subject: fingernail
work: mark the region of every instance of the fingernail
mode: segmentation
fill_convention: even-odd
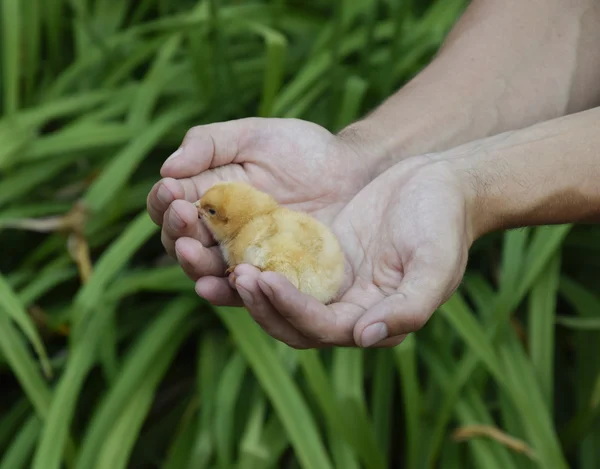
[[[182,230],[186,225],[186,224],[180,216],[173,210],[172,209],[170,219],[169,217],[170,225],[176,230]]]
[[[362,347],[370,347],[384,339],[388,337],[388,331],[387,327],[385,323],[380,322],[371,325],[365,328],[361,336]]]
[[[253,301],[252,296],[246,289],[237,285],[237,291],[245,305],[250,306],[252,306]]]
[[[184,148],[180,147],[168,157],[165,162],[168,161],[169,161],[179,156],[183,153],[183,149]]]
[[[171,203],[173,201],[173,197],[171,192],[163,185],[160,185],[157,192],[157,197],[162,203],[167,205]]]

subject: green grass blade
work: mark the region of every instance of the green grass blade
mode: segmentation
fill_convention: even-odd
[[[190,457],[189,466],[200,469],[207,466],[207,462],[213,457],[215,446],[214,416],[217,385],[225,364],[227,351],[224,340],[216,334],[204,334],[199,347],[197,385],[198,397],[202,403],[196,427],[197,433]]]
[[[340,438],[350,445],[366,468],[378,468],[385,467],[385,458],[382,453],[372,426],[368,419],[364,405],[352,397],[357,394],[355,385],[349,394],[339,396],[334,392],[334,388],[328,376],[328,372],[316,353],[312,350],[299,353],[302,368],[312,392],[320,408],[327,420],[331,438]]]
[[[267,339],[250,317],[242,310],[231,308],[218,308],[217,312],[222,320],[233,335],[236,342],[270,399],[285,428],[296,451],[297,456],[305,469],[330,469],[332,465],[323,445],[318,436],[319,432],[303,398],[291,379],[284,370],[281,364],[275,357]]]
[[[171,335],[169,341],[165,343],[153,364],[132,394],[107,437],[102,448],[99,453],[95,469],[127,469],[130,455],[141,428],[153,402],[155,392],[157,387],[167,370],[183,341],[189,333],[189,329],[181,327],[175,333]]]
[[[459,307],[456,301],[450,301],[441,308],[446,317],[466,342],[486,365],[499,384],[503,386],[512,397],[523,418],[524,425],[529,429],[528,433],[541,460],[547,463],[553,460],[556,468],[567,466],[558,444],[549,415],[541,402],[542,397],[537,386],[523,370],[527,370],[528,366],[514,346],[510,353],[511,359],[505,357],[503,365],[498,359],[489,343],[484,339],[485,333],[474,321],[466,311],[466,305]],[[506,378],[508,370],[519,374],[519,378],[509,382]],[[528,386],[523,388],[523,381],[527,375]],[[527,389],[525,393],[522,389]],[[519,365],[514,362],[518,361]]]
[[[569,467],[562,452],[551,417],[545,405],[541,390],[536,380],[534,371],[517,339],[513,335],[510,340],[506,341],[500,351],[506,372],[504,376],[506,385],[511,389],[512,400],[520,414],[522,423],[525,428],[539,461],[540,467],[553,467],[565,469]]]
[[[456,292],[440,309],[444,316],[452,326],[463,339],[475,352],[487,367],[493,376],[500,380],[503,374],[503,370],[497,355],[492,346],[485,338],[485,334],[481,333],[481,327],[477,322],[473,314],[459,292]]]
[[[267,404],[264,394],[256,394],[250,406],[250,411],[246,421],[246,427],[241,438],[239,451],[240,455],[236,466],[239,469],[259,469],[265,466],[268,457],[267,453],[262,445],[262,441]]]
[[[47,136],[41,137],[33,142],[21,159],[22,161],[33,162],[42,161],[65,154],[107,148],[122,144],[128,141],[132,138],[133,132],[128,128],[120,124],[107,124],[88,123],[65,129]]]
[[[517,289],[517,294],[513,300],[513,304],[519,303],[525,294],[531,287],[538,276],[542,273],[543,269],[547,266],[555,252],[559,250],[562,243],[572,228],[572,225],[558,225],[556,226],[545,226],[537,227],[532,238],[526,258],[524,263],[526,267],[523,272],[523,276],[520,283],[520,288]]]
[[[242,389],[242,382],[247,370],[247,365],[243,358],[239,353],[235,353],[223,370],[218,386],[215,403],[214,434],[215,442],[216,456],[219,467],[223,469],[228,469],[233,467],[233,461],[235,460],[234,447],[234,443],[235,405],[240,396]]]
[[[465,391],[461,396],[454,411],[461,425],[470,425],[474,424],[496,426],[481,397],[471,386],[467,385]],[[514,467],[514,463],[505,449],[496,442],[476,439],[470,439],[467,443],[475,461],[477,461],[477,467],[494,468],[507,468]],[[451,361],[441,355],[430,347],[424,347],[423,356],[431,372],[432,377],[443,392],[447,390],[451,381],[451,375],[457,371]]]
[[[167,40],[158,52],[156,58],[146,76],[143,85],[138,89],[136,98],[130,109],[128,117],[128,122],[131,127],[135,129],[142,129],[149,123],[153,109],[160,94],[161,89],[167,82],[168,73],[171,69],[170,62],[173,56],[179,48],[182,39],[180,35],[175,35]]]
[[[278,31],[257,22],[253,22],[248,25],[250,29],[263,37],[266,49],[265,68],[263,84],[261,101],[259,106],[258,115],[262,117],[270,117],[273,112],[273,108],[275,100],[281,86],[285,69],[285,60],[288,47],[288,42],[285,36]]]
[[[573,332],[573,342],[575,346],[575,357],[574,382],[576,401],[576,413],[561,429],[560,434],[562,442],[566,452],[573,453],[576,449],[581,460],[582,468],[589,469],[595,468],[600,460],[600,452],[598,443],[600,439],[600,365],[596,359],[600,354],[600,343],[594,330],[590,327],[598,318],[600,314],[600,298],[591,291],[569,277],[563,276],[560,281],[560,292],[563,297],[573,308],[576,316],[560,318],[560,323],[577,325]]]
[[[21,162],[23,154],[27,155],[26,151],[35,135],[34,129],[23,124],[17,117],[13,119],[2,119],[0,122],[0,141],[2,141],[2,145],[0,148],[0,170],[4,170],[12,166],[18,162]]]
[[[556,301],[560,272],[560,253],[557,253],[552,260],[547,268],[537,280],[530,293],[528,324],[529,333],[528,335],[530,355],[544,399],[547,409],[551,412],[553,408],[554,385],[555,345],[554,336]]]
[[[140,430],[143,420],[152,404],[153,393],[154,389],[148,386],[146,382],[142,382],[139,387],[132,395],[133,398],[123,410],[123,412],[114,424],[112,430],[105,441],[104,446],[100,452],[95,467],[97,469],[126,469],[131,449]]]
[[[363,369],[362,354],[359,349],[347,349],[342,348],[333,350],[332,374],[332,378],[335,394],[337,399],[342,402],[349,403],[345,407],[348,412],[355,407],[364,403],[363,386]],[[336,467],[345,467],[349,469],[360,467],[354,448],[344,438],[337,438],[334,430],[334,434],[330,437],[334,462]],[[361,410],[366,413],[364,405]]]
[[[24,343],[17,328],[14,326],[10,316],[2,309],[0,309],[0,351],[5,358],[15,376],[35,409],[38,416],[42,418],[46,418],[50,404],[51,395],[49,389],[40,372]]]
[[[197,401],[192,400],[186,409],[183,416],[180,421],[176,433],[165,457],[163,469],[177,469],[189,467],[190,458],[196,438],[197,430],[197,421],[193,418],[194,414],[197,410],[198,405]]]
[[[359,116],[363,100],[364,99],[369,86],[367,81],[356,75],[350,75],[346,80],[337,117],[333,127],[334,132],[339,130],[351,123]]]
[[[595,294],[570,278],[563,275],[560,280],[559,289],[561,294],[566,300],[572,304],[580,318],[595,319],[600,313],[600,297]]]
[[[104,103],[115,96],[114,90],[95,90],[87,92],[74,94],[45,102],[40,103],[36,107],[24,109],[19,112],[19,120],[33,127],[41,127],[53,120],[76,116],[83,112],[90,112],[92,108]]]
[[[41,269],[37,274],[38,275],[19,291],[18,295],[22,304],[28,306],[32,304],[40,297],[45,294],[50,290],[65,281],[74,278],[77,273],[76,267],[70,267],[67,258],[60,258],[55,261],[47,264],[45,268]]]
[[[502,262],[500,274],[500,288],[502,291],[509,290],[514,291],[518,286],[525,256],[527,244],[528,236],[530,232],[530,228],[524,228],[517,230],[510,230],[505,233],[502,254]]]
[[[492,311],[484,315],[491,318],[486,338],[494,340],[502,324],[506,321],[515,308],[522,300],[544,268],[558,249],[571,228],[570,224],[561,226],[541,227],[536,228],[528,251],[526,255],[520,284],[515,293],[501,295],[495,302],[490,304]],[[452,386],[444,397],[444,402],[439,413],[437,421],[432,433],[431,447],[428,453],[427,467],[432,469],[442,444],[444,430],[450,418],[452,410],[463,386],[468,382],[473,373],[477,368],[479,358],[473,354],[467,354],[463,360],[455,376]],[[472,340],[479,340],[477,337]]]
[[[382,449],[382,453],[386,459],[386,466],[389,466],[388,456],[390,447],[392,424],[395,419],[390,411],[394,402],[395,392],[394,386],[395,378],[393,371],[394,365],[392,351],[383,349],[385,350],[378,350],[375,356],[375,366],[371,400],[371,404],[375,437]]]
[[[26,398],[21,398],[5,412],[0,421],[0,449],[1,449],[7,446],[7,442],[14,437],[15,431],[22,425],[31,408],[30,404]]]
[[[268,459],[264,469],[278,469],[280,466],[280,459],[284,453],[289,447],[290,444],[285,431],[280,421],[276,416],[272,416],[266,425],[263,435],[263,446],[268,454]]]
[[[585,331],[600,331],[600,317],[592,318],[580,318],[565,316],[556,316],[556,323],[568,328],[580,330]]]
[[[161,355],[163,350],[171,341],[175,341],[180,330],[192,331],[190,313],[198,304],[197,300],[183,297],[174,300],[142,334],[129,352],[121,368],[118,378],[98,407],[85,433],[77,460],[76,469],[88,469],[93,467],[105,440],[110,435],[113,424],[130,401],[130,397],[139,387],[145,376],[153,367],[155,362]]]
[[[2,55],[3,59],[2,63],[3,77],[3,108],[5,116],[11,116],[18,110],[20,103],[20,94],[19,83],[21,75],[21,66],[20,53],[22,45],[22,40],[20,34],[22,30],[21,13],[21,6],[19,0],[2,0],[2,35]]]
[[[41,428],[41,424],[39,419],[35,414],[26,421],[22,427],[16,434],[10,446],[0,462],[0,469],[16,469],[25,468],[30,458]]]
[[[159,117],[139,134],[135,139],[113,158],[102,174],[90,187],[85,196],[85,201],[92,211],[96,212],[105,209],[118,195],[124,184],[149,150],[156,145],[165,134],[177,124],[189,118],[198,112],[197,104],[186,103]]]
[[[48,359],[47,353],[41,338],[31,318],[24,308],[16,294],[8,284],[4,276],[0,273],[0,309],[3,309],[19,326],[34,348],[39,358],[42,369],[46,377],[52,377],[52,369]]]
[[[39,164],[29,166],[17,172],[11,173],[11,177],[0,181],[0,206],[23,196],[40,186],[45,181],[53,178],[66,168],[65,167],[71,163],[71,159],[60,159],[56,158],[51,161],[46,161]]]
[[[67,440],[67,434],[77,400],[85,379],[97,357],[97,349],[103,337],[105,329],[114,313],[115,306],[103,304],[94,309],[94,314],[81,341],[75,344],[71,352],[71,356],[55,390],[47,419],[46,419],[33,460],[32,469],[59,469],[61,459]]]
[[[89,313],[99,301],[108,284],[125,265],[129,259],[143,243],[147,241],[159,228],[152,223],[146,212],[142,212],[131,222],[118,239],[113,242],[110,248],[106,250],[96,264],[89,280],[78,292],[74,300],[73,315],[73,320],[76,325],[83,321],[87,320]]]
[[[419,378],[417,373],[416,352],[415,350],[416,340],[414,333],[406,337],[402,344],[394,348],[394,356],[402,390],[403,399],[406,424],[407,446],[406,451],[406,460],[407,467],[417,467],[422,435],[420,420],[421,392],[419,386]]]

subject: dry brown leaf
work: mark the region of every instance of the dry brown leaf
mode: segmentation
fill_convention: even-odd
[[[518,453],[526,455],[533,460],[538,460],[532,448],[523,441],[511,436],[495,427],[486,425],[467,425],[456,430],[453,435],[454,441],[462,441],[478,437],[484,436],[492,439],[512,450]]]
[[[37,218],[26,218],[9,220],[2,222],[2,227],[40,232],[59,232],[67,235],[67,248],[72,258],[77,265],[81,282],[86,283],[89,279],[92,273],[92,263],[88,244],[84,234],[85,225],[88,213],[87,209],[82,201],[78,201],[67,214],[60,216]]]

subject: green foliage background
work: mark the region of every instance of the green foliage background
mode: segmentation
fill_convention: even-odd
[[[393,350],[294,351],[268,338],[242,310],[211,308],[193,294],[193,284],[164,256],[157,229],[145,214],[145,199],[162,162],[192,125],[255,115],[304,118],[336,130],[367,112],[416,73],[429,61],[467,2],[462,0],[413,1],[369,0],[321,1],[67,0],[1,0],[0,237],[0,469],[201,468],[470,468],[600,468],[600,299],[597,295],[600,246],[598,228],[561,226],[518,230],[487,237],[475,246],[464,284],[424,329]],[[80,198],[91,209],[85,230],[95,270],[90,280],[82,286],[62,233],[41,233],[10,227],[15,219],[65,215]],[[477,424],[498,428],[530,447],[531,457],[484,435],[457,442],[452,437],[455,427]]]

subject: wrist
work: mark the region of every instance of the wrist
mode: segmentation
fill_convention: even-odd
[[[519,131],[509,132],[463,146],[442,154],[436,154],[433,158],[445,161],[463,189],[473,240],[490,232],[527,226],[549,225],[600,221],[600,137],[597,131],[600,120],[600,108],[539,124]]]
[[[517,227],[519,218],[518,211],[513,208],[509,208],[508,199],[510,191],[501,189],[506,185],[505,177],[498,172],[495,178],[491,176],[491,165],[496,166],[496,162],[492,159],[500,155],[475,152],[463,153],[457,156],[449,155],[442,160],[448,167],[448,171],[452,173],[461,189],[465,203],[467,224],[471,243],[485,235],[492,232]]]
[[[349,125],[337,133],[338,138],[353,148],[365,164],[370,182],[396,164],[407,159],[434,151],[435,148],[431,139],[425,138],[423,129],[430,127],[414,119],[411,124],[398,122],[398,126],[388,120],[389,116],[377,111]]]
[[[385,165],[387,161],[393,161],[393,155],[400,153],[386,142],[385,134],[376,128],[372,121],[367,118],[364,118],[345,127],[337,133],[336,137],[345,145],[349,147],[360,161],[365,170],[367,177],[365,178],[367,184],[384,171],[380,168]]]

